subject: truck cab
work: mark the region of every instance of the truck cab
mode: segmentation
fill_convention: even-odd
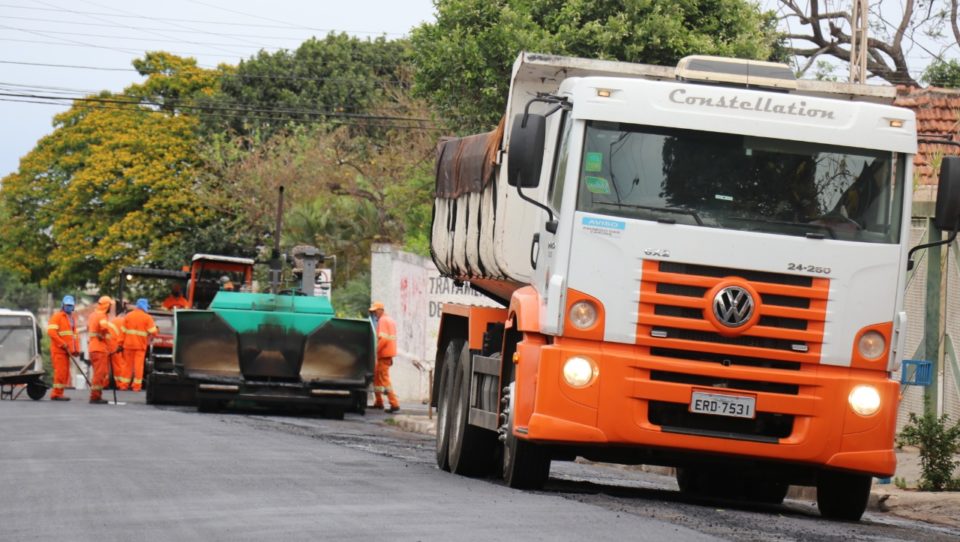
[[[906,318],[903,308],[911,201],[912,158],[917,146],[914,113],[891,105],[895,89],[797,81],[786,65],[704,57],[685,58],[676,69],[523,53],[515,65],[507,116],[495,160],[494,189],[436,201],[434,229],[435,260],[443,273],[466,280],[503,302],[504,310],[496,315],[466,307],[445,307],[437,366],[452,364],[468,383],[462,390],[438,380],[440,420],[438,451],[446,437],[447,467],[482,470],[463,446],[493,446],[478,428],[496,429],[503,444],[501,467],[509,485],[536,488],[546,480],[550,461],[581,456],[596,460],[676,466],[681,491],[709,496],[725,488],[753,501],[781,502],[789,484],[818,486],[821,512],[829,517],[857,520],[865,507],[872,476],[891,476],[896,468],[893,444],[900,385],[891,377],[903,358]],[[450,421],[441,412],[447,399]]]

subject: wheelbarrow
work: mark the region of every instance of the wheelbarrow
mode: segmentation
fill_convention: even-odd
[[[25,391],[30,398],[36,401],[44,397],[49,386],[42,380],[46,373],[42,370],[30,370],[37,365],[37,356],[33,357],[28,363],[18,370],[0,367],[0,400],[15,400]]]

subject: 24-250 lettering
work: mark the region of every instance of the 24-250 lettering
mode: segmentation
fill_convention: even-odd
[[[788,270],[793,271],[799,271],[811,273],[824,274],[831,274],[831,268],[827,267],[823,267],[810,265],[806,265],[797,263],[788,263]]]

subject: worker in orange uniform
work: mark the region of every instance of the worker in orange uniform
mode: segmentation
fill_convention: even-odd
[[[75,303],[74,296],[66,295],[62,300],[62,306],[60,310],[53,314],[48,323],[47,331],[51,341],[51,360],[54,373],[51,400],[58,401],[67,401],[71,398],[64,396],[64,390],[69,383],[70,373],[70,357],[76,355],[79,351],[79,337],[77,333],[76,316],[74,315]]]
[[[400,411],[398,399],[392,388],[389,371],[393,363],[393,358],[397,353],[397,334],[395,321],[385,313],[384,306],[382,302],[375,302],[368,308],[377,333],[377,357],[374,378],[375,403],[371,408],[380,409],[384,407],[382,395],[386,393],[390,406],[385,412],[392,413]]]
[[[126,302],[123,308],[117,308],[118,315],[110,321],[110,331],[114,336],[115,340],[114,347],[110,355],[110,361],[112,365],[114,380],[114,385],[117,390],[129,390],[132,380],[132,368],[127,365],[123,353],[123,345],[125,337],[124,331],[125,317],[127,311]]]
[[[108,402],[102,398],[102,391],[108,380],[109,362],[109,353],[115,349],[115,336],[110,329],[109,314],[113,301],[109,296],[101,296],[98,301],[96,309],[91,313],[87,320],[88,340],[88,350],[93,372],[89,402],[93,404],[104,404]]]
[[[125,362],[128,366],[133,368],[133,380],[131,390],[141,392],[144,368],[144,362],[149,339],[158,333],[158,329],[152,317],[146,312],[149,308],[149,304],[146,298],[140,298],[131,312],[125,315],[123,353]]]
[[[189,308],[189,300],[182,296],[180,284],[174,283],[171,288],[171,293],[162,303],[162,307],[166,310],[172,311],[176,308],[182,309],[185,308]]]

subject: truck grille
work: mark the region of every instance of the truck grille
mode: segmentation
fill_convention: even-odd
[[[813,371],[820,358],[830,280],[795,275],[647,260],[643,261],[637,324],[637,344],[647,348],[649,366],[640,361],[637,368],[646,369],[650,384],[724,390],[776,395],[783,398],[799,398],[806,393],[801,383],[806,382],[805,367]],[[785,412],[758,411],[754,420],[692,413],[687,403],[658,400],[650,396],[646,415],[649,422],[667,432],[774,443],[792,434],[795,417]],[[755,300],[759,317],[754,324],[738,334],[724,333],[707,316],[712,309],[712,294],[722,282],[750,288],[760,298]],[[769,373],[757,373],[756,368],[769,369]],[[729,369],[718,370],[718,365]]]
[[[684,351],[800,363],[817,363],[820,355],[830,280],[794,275],[659,261],[645,260],[643,264],[638,316],[637,344],[679,352]],[[749,284],[761,296],[757,302],[760,320],[741,334],[734,336],[722,335],[705,316],[705,312],[712,310],[708,292],[724,280],[734,277]]]

